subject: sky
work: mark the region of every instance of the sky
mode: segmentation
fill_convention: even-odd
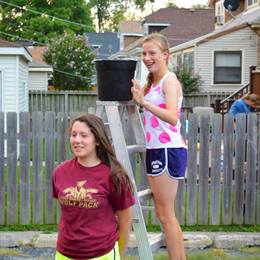
[[[206,5],[208,2],[208,0],[174,0],[173,2],[179,7],[189,8],[190,7],[193,5],[198,4],[202,4]],[[155,0],[155,4],[154,5],[157,9],[157,7],[161,8],[165,6],[164,5],[169,1],[167,0]]]
[[[144,11],[140,13],[132,10],[130,12],[132,15],[134,12],[135,19],[139,20],[138,19],[147,15],[148,15],[154,11],[159,10],[157,9],[165,8],[167,3],[170,1],[168,0],[155,0],[153,4],[146,5],[145,9]],[[178,7],[189,8],[196,4],[201,4],[206,5],[208,4],[208,0],[175,0],[173,1]],[[131,14],[130,16],[132,16]]]

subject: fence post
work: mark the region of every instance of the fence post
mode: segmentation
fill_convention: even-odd
[[[220,113],[221,111],[221,99],[216,99],[215,101],[214,112],[216,113]]]
[[[68,93],[66,90],[64,97],[64,113],[67,114],[68,114]]]

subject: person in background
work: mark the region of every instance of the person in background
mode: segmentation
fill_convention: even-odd
[[[124,259],[124,254],[127,247],[131,226],[132,212],[131,208],[134,202],[131,182],[126,172],[116,158],[114,151],[105,130],[105,126],[101,119],[94,115],[87,114],[78,117],[72,120],[69,132],[71,149],[75,157],[62,163],[54,170],[52,179],[53,187],[53,197],[57,199],[61,207],[61,217],[59,223],[58,240],[55,260],[84,259],[107,260],[115,260]]]
[[[158,33],[153,33],[144,38],[142,45],[142,59],[148,70],[147,82],[143,90],[138,81],[134,79],[132,81],[133,85],[131,89],[134,101],[144,108],[144,122],[146,134],[146,164],[148,179],[154,198],[156,213],[163,227],[165,235],[169,259],[172,260],[182,260],[186,259],[182,232],[174,211],[174,203],[178,186],[178,180],[185,178],[185,172],[187,157],[187,148],[180,132],[180,118],[182,99],[183,99],[182,86],[174,74],[168,70],[169,50],[169,45],[167,39],[162,35]]]
[[[234,117],[239,113],[245,113],[247,114],[254,111],[255,109],[259,109],[260,107],[260,97],[256,94],[248,94],[242,98],[235,101],[233,103],[230,108],[229,113],[231,113],[233,116]]]

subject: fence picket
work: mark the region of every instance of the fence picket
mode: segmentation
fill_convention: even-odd
[[[18,213],[17,206],[18,208],[17,197],[18,194],[17,189],[17,177],[16,173],[17,165],[17,114],[14,112],[8,112],[7,115],[7,163],[8,175],[7,198],[7,224],[17,224],[18,218]]]
[[[224,163],[224,182],[223,193],[222,222],[223,224],[230,225],[232,222],[232,186],[233,164],[233,122],[234,124],[233,118],[231,114],[226,114],[224,117]]]
[[[176,216],[180,224],[183,225],[185,221],[185,193],[186,189],[185,180],[179,180],[178,183],[178,188],[176,196],[175,204],[175,208]],[[181,118],[182,132],[183,137],[185,140],[186,135],[185,131],[186,127],[186,115],[182,114]]]
[[[256,147],[255,147],[257,142],[256,131],[256,125],[257,127],[256,120],[257,118],[255,114],[249,114],[248,116],[247,133],[247,161],[246,168],[247,166],[246,183],[246,196],[245,200],[246,204],[245,211],[245,224],[254,224],[255,222],[255,205],[256,199],[255,201],[256,183],[256,160],[257,156],[256,151]]]
[[[235,181],[234,202],[234,224],[243,224],[244,220],[243,212],[244,204],[244,175],[245,153],[245,145],[246,123],[246,115],[244,114],[238,114],[236,118],[236,123],[235,125],[236,133],[235,160]]]
[[[199,165],[199,190],[198,221],[199,224],[208,224],[208,189],[209,167],[209,131],[210,117],[207,113],[206,115],[201,115],[200,118],[200,144]]]
[[[0,208],[3,210],[0,210],[0,225],[4,225],[5,223],[5,193],[4,172],[5,164],[4,166],[5,152],[5,147],[4,142],[5,144],[4,137],[4,125],[5,127],[4,113],[2,112],[0,112]]]
[[[54,167],[54,147],[55,140],[54,136],[55,130],[55,114],[52,112],[47,112],[45,115],[45,143],[46,159],[45,163],[46,167],[45,184],[45,197],[46,205],[45,220],[46,224],[54,224],[55,222],[54,209],[54,201],[52,195],[52,174]]]
[[[58,133],[58,163],[60,163],[66,160],[67,158],[67,136],[68,120],[68,116],[64,113],[58,113],[57,131]]]
[[[197,139],[198,125],[198,121],[197,114],[190,114],[189,118],[188,135],[188,153],[187,174],[187,224],[190,225],[195,225],[197,222],[196,218],[197,214]]]
[[[220,183],[221,161],[221,152],[222,126],[221,122],[222,118],[220,114],[216,114],[213,116],[212,135],[211,137],[212,141],[211,164],[210,178],[211,182],[210,189],[210,224],[217,225],[221,224],[220,223]]]
[[[33,155],[32,160],[33,168],[32,166],[33,172],[33,185],[32,189],[33,193],[33,224],[39,224],[43,223],[42,194],[42,143],[43,145],[42,138],[42,134],[43,114],[40,112],[33,112],[32,115],[32,145]]]
[[[256,210],[256,224],[259,225],[260,223],[260,133],[260,117],[258,114],[258,122],[257,137],[258,135],[257,142],[257,155],[258,153],[257,160],[258,164],[257,169],[258,174],[257,177],[257,188],[256,195],[257,193]]]
[[[23,112],[19,114],[20,144],[20,223],[23,224],[30,224],[31,219],[30,210],[30,139],[29,134],[30,118],[28,113],[24,112]]]

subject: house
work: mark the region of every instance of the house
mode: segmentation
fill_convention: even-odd
[[[88,32],[90,33],[85,33],[85,35],[87,42],[90,47],[92,47],[96,54],[96,58],[99,59],[108,59],[110,56],[119,51],[120,42],[117,33],[110,32],[98,33],[92,32]]]
[[[13,111],[15,112],[28,111],[28,64],[32,61],[32,57],[29,51],[24,47],[18,44],[9,42],[4,40],[0,39],[0,112],[6,112]]]
[[[249,67],[253,65],[260,66],[260,0],[244,1],[239,1],[239,4],[243,2],[236,11],[238,14],[234,16],[235,13],[222,14],[223,19],[221,18],[223,25],[218,24],[220,18],[216,19],[216,29],[210,33],[171,48],[171,61],[174,67],[182,65],[194,73],[200,75],[202,82],[201,91],[225,91],[233,92],[245,85],[249,83],[250,72]],[[215,9],[219,7],[219,2],[224,3],[221,1],[210,1],[210,5],[215,4]],[[240,11],[242,7],[244,10]]]
[[[47,63],[43,61],[43,55],[46,50],[47,47],[39,46],[29,46],[28,49],[32,57],[32,62],[29,63],[29,73],[28,88],[29,92],[31,90],[48,91],[49,80],[51,79],[53,70],[52,66],[48,65]]]
[[[96,55],[96,59],[110,59],[113,55],[119,51],[120,45],[120,41],[118,36],[117,33],[111,32],[98,33],[92,32],[88,32],[90,33],[85,33],[86,40],[88,45],[92,48]],[[93,87],[93,89],[95,89],[97,80],[96,78],[96,74],[95,72],[92,78],[91,83]]]
[[[214,30],[214,11],[210,9],[193,9],[177,8],[168,7],[159,10],[147,16],[141,21],[143,33],[143,36],[153,32],[159,32],[167,37],[169,41],[171,47],[175,46],[179,44],[198,37],[208,33]],[[132,43],[128,45],[122,50],[118,53],[118,57],[125,57],[137,59],[138,61],[137,65],[136,78],[139,79],[142,85],[145,83],[147,72],[146,68],[141,60],[141,48],[142,38],[139,37],[139,39]],[[134,34],[139,36],[139,32]],[[122,38],[121,34],[119,38]]]
[[[120,40],[120,50],[122,50],[139,39],[144,35],[144,31],[142,26],[142,22],[140,21],[134,21],[122,20],[121,22],[120,20],[118,33]]]

